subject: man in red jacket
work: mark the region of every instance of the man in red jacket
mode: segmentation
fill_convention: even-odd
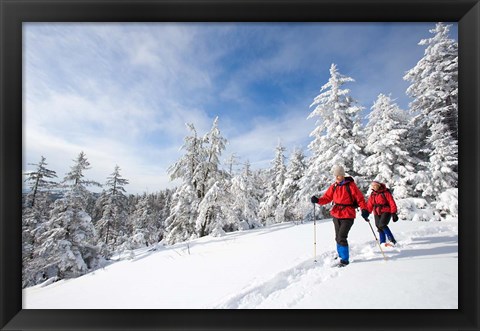
[[[367,206],[363,195],[356,185],[352,177],[345,177],[345,169],[341,166],[336,164],[332,169],[335,181],[327,190],[322,197],[318,198],[312,195],[311,202],[324,205],[333,201],[334,205],[330,212],[333,217],[337,247],[337,251],[340,258],[339,268],[349,264],[349,259],[348,234],[356,216],[356,208],[359,207],[362,209],[362,216],[368,217]]]
[[[397,243],[388,225],[391,217],[394,222],[398,221],[397,210],[396,204],[390,191],[387,189],[385,184],[374,180],[371,185],[372,191],[367,203],[367,210],[370,214],[373,210],[375,220],[375,224],[379,233],[380,243],[382,245],[394,245]],[[391,244],[386,244],[386,238],[387,236]]]

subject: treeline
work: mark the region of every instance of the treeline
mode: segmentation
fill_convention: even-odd
[[[85,153],[81,152],[75,160],[70,172],[59,182],[54,180],[57,176],[56,172],[47,168],[46,160],[43,156],[38,164],[33,164],[36,170],[26,173],[26,181],[31,188],[23,198],[22,229],[23,286],[30,286],[54,277],[58,279],[76,277],[104,265],[114,252],[119,253],[156,244],[164,238],[164,221],[170,213],[170,203],[173,191],[166,189],[153,194],[133,195],[126,195],[125,187],[129,181],[123,178],[117,165],[103,185],[85,178],[85,171],[91,168]],[[88,191],[90,186],[104,186],[101,194]]]
[[[405,93],[413,99],[407,110],[401,109],[390,95],[381,94],[374,101],[366,118],[362,117],[363,108],[343,85],[355,83],[353,78],[342,75],[334,63],[330,68],[330,76],[311,105],[313,109],[308,118],[318,119],[308,147],[308,157],[302,148],[296,148],[287,155],[285,147],[278,143],[269,169],[252,169],[248,160],[242,161],[234,155],[222,161],[227,139],[221,134],[216,117],[209,132],[200,135],[192,123],[186,125],[190,133],[184,138],[183,155],[168,170],[171,179],[178,179],[180,183],[175,190],[164,190],[154,194],[125,195],[128,180],[122,177],[118,165],[106,180],[102,194],[93,195],[88,187],[101,185],[84,177],[90,165],[84,153],[80,153],[69,172],[60,183],[55,182],[56,173],[48,168],[44,157],[27,176],[30,189],[24,200],[23,219],[23,285],[29,286],[53,277],[58,279],[78,276],[101,266],[114,252],[127,251],[159,243],[172,244],[208,235],[221,235],[227,232],[250,229],[278,222],[302,221],[312,216],[309,196],[323,192],[332,182],[331,167],[341,163],[366,194],[370,180],[376,179],[387,184],[398,200],[415,198],[416,202],[436,209],[436,220],[452,212],[454,203],[445,203],[445,197],[456,196],[458,179],[458,44],[448,36],[450,26],[439,23],[430,31],[434,36],[419,42],[426,46],[424,56],[403,78],[411,84]],[[325,217],[329,210],[322,210]],[[61,194],[53,198],[60,189]]]

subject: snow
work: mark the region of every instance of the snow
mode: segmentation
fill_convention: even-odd
[[[388,260],[384,260],[368,224],[358,217],[349,234],[351,264],[344,268],[333,268],[335,243],[333,223],[329,219],[316,222],[316,263],[314,263],[314,222],[301,224],[283,223],[257,229],[228,233],[221,237],[206,237],[170,246],[159,245],[135,250],[135,258],[129,259],[129,252],[110,265],[78,278],[38,285],[23,290],[23,309],[188,309],[285,308],[298,309],[311,308],[346,309],[458,309],[458,219],[449,219],[439,222],[398,221],[389,225],[398,242],[398,247],[383,249]]]

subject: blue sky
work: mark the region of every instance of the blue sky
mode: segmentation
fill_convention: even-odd
[[[274,156],[274,150],[279,141],[287,148],[287,157],[295,147],[306,148],[316,119],[307,120],[313,99],[328,80],[330,64],[335,63],[341,73],[356,80],[347,86],[353,96],[368,112],[379,93],[390,94],[404,110],[410,101],[404,92],[409,85],[401,77],[423,57],[424,47],[417,44],[420,40],[431,36],[429,31],[436,23],[425,23],[120,23],[30,23],[24,24],[24,76],[23,145],[24,169],[30,170],[28,163],[37,163],[45,155],[50,168],[63,178],[80,151],[84,151],[92,166],[85,176],[103,183],[117,163],[130,183],[126,188],[129,193],[153,192],[176,184],[169,181],[166,169],[181,156],[180,148],[188,131],[184,123],[193,123],[201,135],[208,131],[215,117],[219,115],[219,128],[229,142],[223,158],[235,153],[242,163],[248,160],[256,167],[268,167]],[[457,27],[455,22],[451,29],[451,37],[457,39]]]

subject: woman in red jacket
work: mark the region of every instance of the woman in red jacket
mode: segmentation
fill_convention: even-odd
[[[391,231],[388,226],[390,219],[392,218],[394,222],[398,221],[397,210],[396,204],[391,193],[384,184],[374,180],[371,185],[372,191],[367,203],[367,209],[370,214],[373,210],[375,220],[375,224],[379,233],[380,243],[385,246],[394,245],[397,243]],[[391,243],[386,244],[386,236]]]
[[[356,208],[359,207],[362,209],[362,216],[368,215],[367,206],[363,195],[356,185],[352,177],[345,177],[344,167],[336,165],[332,170],[335,177],[335,181],[327,190],[322,197],[318,198],[312,195],[311,202],[324,205],[333,201],[334,205],[330,212],[333,217],[337,247],[337,251],[340,258],[339,268],[349,264],[349,250],[347,238],[351,227],[356,216]]]

